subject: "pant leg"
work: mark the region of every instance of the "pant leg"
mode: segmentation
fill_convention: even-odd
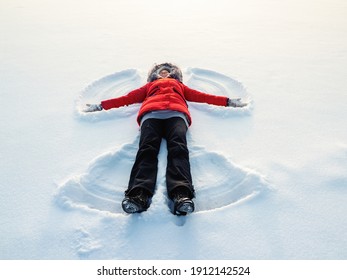
[[[186,134],[188,129],[183,119],[179,117],[176,117],[165,120],[164,138],[165,137],[167,141],[168,156],[167,161],[166,179],[168,194],[169,197],[172,198],[172,193],[176,188],[180,187],[184,187],[188,189],[192,199],[194,196],[194,191],[191,174],[189,158],[189,151],[187,145]]]
[[[154,194],[156,183],[158,168],[158,155],[162,138],[163,125],[162,120],[152,119],[148,119],[142,124],[141,129],[141,133],[140,138],[139,147],[134,164],[131,171],[128,188],[125,193],[128,194],[135,188],[143,188],[147,190],[152,195]]]

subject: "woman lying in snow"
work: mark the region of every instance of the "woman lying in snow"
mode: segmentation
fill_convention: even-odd
[[[120,97],[102,101],[101,104],[86,104],[85,112],[90,112],[106,110],[136,103],[142,103],[137,117],[137,121],[141,128],[139,147],[134,164],[131,171],[129,183],[122,204],[123,210],[127,213],[139,213],[148,209],[155,190],[158,167],[158,155],[162,138],[166,138],[168,153],[166,175],[167,193],[172,203],[171,212],[176,215],[185,215],[194,211],[194,204],[193,199],[195,195],[190,169],[189,154],[187,146],[186,133],[192,121],[188,108],[187,101],[205,103],[220,106],[243,107],[247,105],[239,99],[231,99],[227,97],[208,94],[192,89],[182,83],[182,71],[175,65],[168,62],[153,66],[148,75],[147,84]]]

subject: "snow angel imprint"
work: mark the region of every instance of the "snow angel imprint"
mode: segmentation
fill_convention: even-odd
[[[92,112],[111,109],[133,104],[142,103],[137,116],[137,121],[141,129],[139,144],[134,164],[133,164],[127,189],[125,191],[125,196],[122,202],[122,209],[127,213],[138,213],[147,210],[150,206],[155,190],[158,168],[158,156],[162,139],[166,139],[168,156],[167,157],[166,178],[167,192],[172,213],[176,215],[185,215],[194,211],[195,207],[194,203],[195,191],[192,180],[186,134],[192,123],[192,118],[186,101],[211,104],[217,106],[243,107],[247,105],[240,98],[234,99],[224,96],[219,96],[203,92],[190,88],[183,83],[181,70],[175,65],[171,63],[163,63],[154,66],[149,72],[146,84],[122,96],[102,101],[98,104],[86,104],[85,112]]]

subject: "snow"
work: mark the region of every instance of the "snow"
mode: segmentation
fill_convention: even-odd
[[[256,260],[347,259],[347,253],[347,202],[347,132],[346,128],[347,4],[342,0],[297,1],[251,0],[239,1],[231,0],[176,0],[174,4],[157,0],[139,1],[132,0],[38,1],[2,0],[0,6],[0,87],[1,103],[0,166],[1,204],[0,221],[0,259],[20,260],[91,259],[144,260],[219,259]],[[204,104],[188,104],[194,120],[188,135],[193,178],[196,189],[196,212],[184,219],[172,215],[168,209],[164,177],[166,160],[165,140],[160,153],[157,190],[149,211],[129,216],[121,211],[120,205],[136,150],[139,134],[136,116],[138,105],[88,114],[81,112],[83,104],[121,95],[144,84],[148,70],[155,64],[167,61],[178,64],[184,70],[184,82],[190,87],[216,94],[243,98],[250,105],[240,109],[216,107]]]

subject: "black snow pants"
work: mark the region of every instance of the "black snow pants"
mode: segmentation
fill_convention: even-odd
[[[145,188],[152,196],[155,191],[158,167],[158,155],[160,148],[162,138],[166,139],[168,152],[166,174],[166,182],[168,195],[172,200],[172,192],[178,187],[183,187],[188,189],[192,199],[194,196],[194,189],[192,183],[189,158],[189,152],[187,146],[186,134],[188,129],[184,120],[179,117],[174,117],[167,119],[149,119],[145,120],[141,127],[141,131],[139,147],[131,173],[128,188],[124,194],[130,195],[133,190],[137,188]]]

